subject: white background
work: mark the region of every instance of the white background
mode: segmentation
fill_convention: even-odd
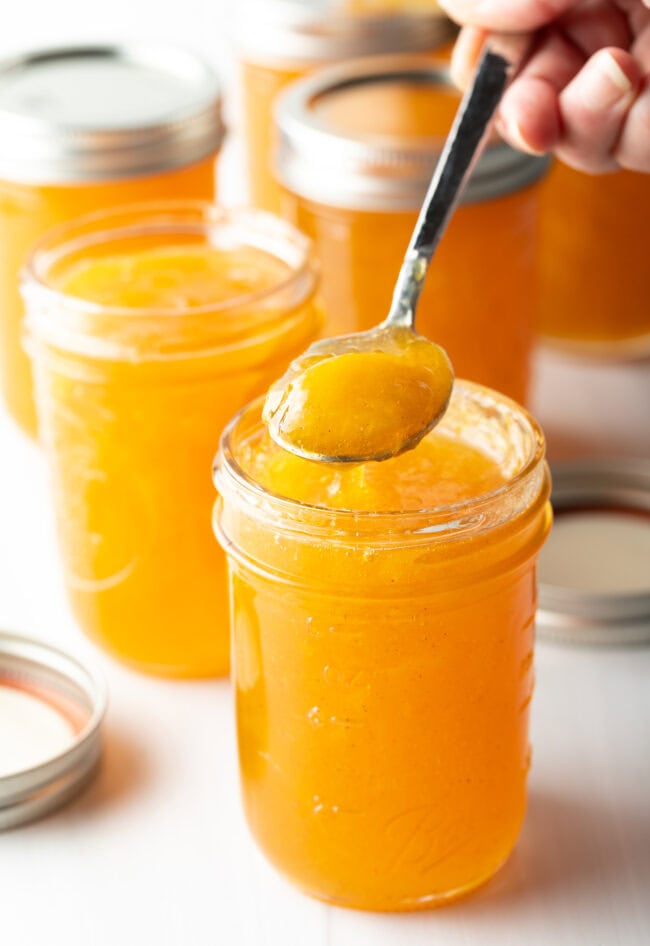
[[[650,940],[650,649],[582,650],[539,644],[538,681],[533,713],[534,758],[529,816],[515,855],[497,878],[470,899],[433,913],[398,916],[365,915],[326,907],[295,892],[266,865],[249,840],[239,809],[230,693],[228,683],[172,683],[141,677],[119,666],[83,642],[68,611],[62,591],[42,456],[0,413],[0,627],[32,633],[71,649],[105,672],[111,694],[103,768],[97,781],[75,805],[37,824],[0,836],[0,945],[11,946],[347,946],[645,946]],[[104,3],[74,0],[4,0],[0,54],[44,44],[99,39],[165,39],[197,49],[232,74],[227,58],[225,2],[120,0]],[[609,452],[650,457],[650,380],[647,366],[623,369],[571,364],[561,357],[545,355],[540,360],[537,400],[557,456]],[[232,150],[225,169],[226,197],[237,193],[237,152]]]

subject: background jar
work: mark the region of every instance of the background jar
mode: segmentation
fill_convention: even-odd
[[[153,199],[180,198],[213,199],[215,191],[215,158],[224,137],[219,86],[213,73],[193,56],[177,49],[135,45],[54,49],[0,61],[0,334],[0,380],[9,411],[25,430],[34,435],[36,426],[30,366],[21,344],[22,305],[18,287],[18,272],[33,244],[53,225],[97,209]]]
[[[401,262],[446,134],[459,101],[445,67],[403,57],[389,57],[324,71],[294,84],[280,99],[275,113],[280,136],[274,169],[284,189],[283,213],[314,240],[323,271],[323,291],[329,335],[368,329],[387,315]],[[529,385],[531,353],[537,315],[537,183],[547,168],[547,159],[523,155],[497,139],[490,144],[475,169],[430,270],[418,308],[418,330],[446,347],[458,376],[483,383],[525,403]]]
[[[650,357],[650,270],[647,247],[650,230],[650,175],[623,170],[611,175],[590,176],[556,162],[541,192],[541,237],[540,316],[542,333],[554,345],[586,354],[615,358]]]
[[[51,231],[31,258],[23,279],[28,347],[34,369],[41,435],[49,460],[65,579],[73,610],[83,630],[114,654],[141,669],[172,676],[206,676],[228,672],[228,613],[224,558],[214,543],[209,522],[213,498],[209,476],[216,438],[237,409],[264,390],[314,337],[320,325],[320,311],[315,299],[316,276],[308,241],[287,224],[259,212],[226,212],[203,202],[148,205],[90,216]],[[78,263],[89,259],[177,245],[192,247],[256,248],[282,262],[287,275],[271,288],[214,304],[169,309],[109,307],[67,295],[57,288]]]
[[[215,510],[215,528],[229,558],[239,753],[244,804],[250,828],[268,858],[307,892],[343,905],[376,910],[416,909],[462,894],[488,878],[511,852],[524,816],[528,765],[528,711],[533,685],[533,627],[536,601],[534,561],[550,526],[549,485],[542,436],[535,422],[512,402],[480,386],[459,382],[440,429],[488,452],[508,478],[505,486],[474,500],[411,513],[351,512],[302,504],[267,491],[247,472],[244,458],[261,427],[259,402],[246,409],[224,433],[214,478],[221,497]]]
[[[242,112],[249,180],[249,194],[253,205],[278,213],[280,208],[280,195],[271,167],[273,136],[272,107],[278,93],[292,81],[326,65],[361,57],[392,53],[434,50],[454,36],[455,29],[433,2],[425,3],[407,0],[385,4],[383,10],[359,3],[336,0],[248,0],[243,6],[238,35],[243,103]]]

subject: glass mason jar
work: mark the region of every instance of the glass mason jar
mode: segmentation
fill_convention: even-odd
[[[244,460],[261,431],[259,402],[245,409],[225,431],[214,473],[220,497],[215,508],[215,529],[229,560],[239,754],[244,806],[251,831],[270,861],[308,893],[342,905],[373,910],[404,910],[434,906],[471,890],[491,876],[511,853],[524,819],[529,762],[528,717],[532,692],[536,557],[550,525],[549,480],[542,435],[534,420],[513,402],[478,385],[458,381],[449,410],[438,428],[445,436],[483,449],[504,473],[504,486],[462,502],[409,512],[353,511],[304,503],[259,484]]]
[[[647,357],[650,353],[650,272],[647,249],[650,215],[650,175],[623,170],[611,175],[591,176],[557,163],[540,193],[541,239],[540,317],[542,334],[554,345],[579,352],[612,358]]]
[[[242,112],[248,170],[250,199],[255,206],[277,213],[280,208],[280,192],[272,172],[273,131],[272,112],[275,98],[290,82],[326,65],[361,57],[389,53],[426,51],[438,48],[454,35],[455,29],[432,0],[392,0],[379,4],[363,3],[356,0],[248,0],[244,3],[238,33],[243,103]]]
[[[23,277],[28,348],[34,369],[41,436],[49,459],[65,578],[73,610],[84,631],[116,656],[143,670],[174,676],[207,676],[227,673],[229,642],[225,562],[211,535],[210,514],[213,499],[209,473],[216,438],[236,410],[267,387],[318,332],[322,315],[315,299],[316,275],[308,241],[288,224],[259,212],[227,212],[206,203],[172,202],[97,214],[62,226],[46,237],[30,259]],[[214,248],[228,256],[218,279],[230,281],[213,304],[191,302],[196,285],[189,272],[187,294],[177,280],[178,304],[162,307],[145,304],[141,280],[125,304],[103,304],[65,292],[66,281],[83,267],[97,262],[100,270],[86,269],[86,286],[118,261],[142,261],[142,253],[165,253],[180,245],[189,256]],[[279,272],[258,285],[257,267],[263,263]],[[150,285],[164,287],[168,273],[153,273]]]
[[[446,67],[404,57],[388,57],[327,70],[294,84],[280,99],[275,113],[280,136],[275,171],[284,189],[283,214],[313,239],[322,265],[327,334],[332,335],[369,329],[387,315],[399,269],[440,151],[458,105],[458,94],[451,86]],[[537,316],[537,227],[538,181],[547,168],[547,159],[521,154],[497,139],[490,143],[475,169],[430,269],[418,309],[418,331],[446,347],[458,375],[494,388],[525,404],[528,393],[531,355]]]
[[[30,366],[21,344],[23,308],[18,289],[18,272],[32,246],[52,225],[98,209],[154,199],[190,198],[213,200],[215,191],[215,158],[224,137],[219,86],[213,73],[192,56],[179,50],[144,46],[126,47],[100,47],[51,50],[0,61],[0,268],[0,379],[8,409],[24,430],[33,435],[37,431]]]

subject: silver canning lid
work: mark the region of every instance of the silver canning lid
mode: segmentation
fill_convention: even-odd
[[[355,87],[390,82],[408,82],[440,88],[453,86],[447,68],[403,57],[385,57],[328,69],[293,83],[278,99],[275,110],[278,139],[274,163],[276,178],[291,192],[318,203],[353,210],[389,211],[414,210],[420,207],[442,148],[443,139],[437,136],[412,140],[385,136],[355,135],[348,131],[339,131],[325,122],[315,106],[332,94]],[[473,203],[498,197],[526,187],[544,174],[549,164],[548,158],[526,155],[499,141],[486,148],[471,176],[462,198],[462,203]]]
[[[38,763],[0,774],[0,830],[12,828],[38,818],[67,802],[87,784],[95,773],[101,753],[100,728],[107,704],[104,684],[74,658],[42,642],[0,631],[0,690],[6,688],[23,693],[48,707],[53,715],[59,714],[69,722],[70,734],[64,747]],[[35,735],[30,728],[29,737]]]
[[[556,524],[539,559],[539,605],[537,624],[539,637],[576,644],[607,645],[628,645],[650,642],[650,461],[634,460],[601,460],[559,464],[552,467],[553,488],[551,500],[556,514]],[[581,513],[580,517],[570,517],[579,529],[560,536],[564,513]],[[621,523],[623,515],[629,522],[620,534],[611,531],[617,520]],[[589,513],[595,517],[589,522]]]
[[[325,63],[372,55],[401,52],[417,52],[436,48],[455,35],[457,28],[437,9],[371,13],[354,12],[344,0],[246,0],[241,5],[238,20],[238,44],[244,56],[266,62]]]
[[[0,61],[0,178],[24,183],[57,184],[116,179],[153,174],[189,165],[217,151],[224,137],[219,83],[211,70],[192,54],[175,48],[133,45],[78,47],[45,50]]]

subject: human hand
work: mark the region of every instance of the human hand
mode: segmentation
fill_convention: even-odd
[[[462,88],[468,83],[487,33],[530,33],[530,50],[519,73],[505,94],[498,113],[497,126],[501,134],[516,148],[533,153],[554,152],[563,162],[588,173],[602,173],[622,168],[650,172],[650,0],[439,0],[449,15],[463,26],[452,57],[452,76]]]

